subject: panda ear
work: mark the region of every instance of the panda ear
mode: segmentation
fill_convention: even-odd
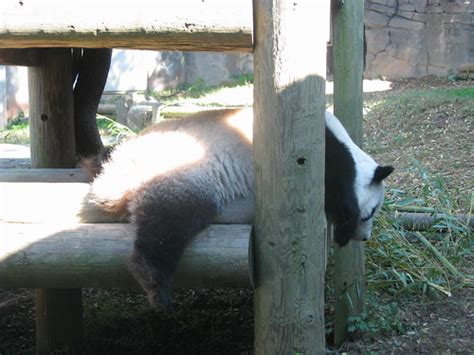
[[[390,166],[377,166],[377,167],[374,172],[374,176],[373,177],[372,182],[379,183],[387,177],[394,171],[394,167]]]

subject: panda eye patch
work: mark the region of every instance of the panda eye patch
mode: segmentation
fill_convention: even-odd
[[[377,207],[374,207],[369,215],[365,217],[361,218],[362,223],[363,222],[366,222],[371,219],[374,215],[376,211]]]

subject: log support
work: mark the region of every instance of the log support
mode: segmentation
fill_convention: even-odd
[[[324,193],[324,172],[325,48],[328,37],[329,1],[298,2],[286,1],[254,1],[255,40],[254,107],[254,136],[255,196],[256,210],[253,249],[256,281],[255,304],[255,354],[322,354],[325,350],[324,323],[324,280],[326,240],[325,236]],[[311,42],[302,40],[311,32]]]
[[[56,349],[71,346],[66,343],[59,346],[55,335],[59,334],[75,343],[75,331],[67,337],[63,328],[55,330],[50,326],[64,321],[64,312],[60,318],[55,308],[55,302],[66,302],[59,309],[72,307],[70,300],[77,302],[78,307],[68,311],[74,314],[78,325],[80,304],[74,291],[81,288],[109,288],[116,287],[133,288],[139,286],[126,268],[126,259],[133,246],[133,226],[129,224],[111,223],[92,224],[88,223],[75,224],[41,223],[14,223],[0,222],[0,229],[5,242],[0,245],[0,288],[17,288],[48,287],[37,292],[40,332],[38,341],[43,349],[49,344],[55,344]],[[186,249],[178,268],[175,278],[175,287],[244,288],[250,287],[248,260],[248,246],[251,226],[243,224],[211,225],[195,237]],[[72,322],[67,322],[64,327],[81,332]]]
[[[341,121],[355,142],[360,146],[362,142],[363,131],[362,124],[362,113],[363,93],[362,89],[363,63],[363,20],[364,6],[363,1],[338,1],[336,6],[332,7],[334,76],[334,113]],[[364,309],[365,299],[365,278],[364,255],[364,243],[350,242],[347,246],[342,248],[335,246],[335,327],[334,331],[335,337],[335,345],[339,346],[345,341],[348,335],[348,321],[350,316],[362,313]]]
[[[42,49],[38,51],[41,65],[28,68],[29,99],[30,113],[30,143],[32,168],[74,168],[76,158],[74,132],[72,77],[72,58],[70,49]],[[37,350],[38,354],[48,354],[58,351],[64,351],[73,352],[81,342],[83,332],[81,290],[73,289],[58,291],[54,289],[46,289],[42,288],[36,290],[36,330]]]
[[[139,5],[123,2],[76,0],[72,2],[60,2],[56,0],[42,0],[41,2],[5,1],[0,2],[0,48],[51,48],[55,47],[84,48],[120,48],[162,50],[219,51],[251,52],[253,48],[252,27],[252,0],[201,1],[189,0],[141,0]]]

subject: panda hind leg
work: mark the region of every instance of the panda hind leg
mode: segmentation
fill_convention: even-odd
[[[155,306],[159,304],[165,308],[171,306],[173,277],[188,241],[210,223],[215,214],[218,213],[219,207],[215,194],[198,181],[173,179],[169,181],[160,181],[148,185],[141,189],[132,203],[130,209],[132,220],[136,228],[136,236],[133,250],[129,257],[128,264],[129,269],[135,278],[146,292],[150,305]]]

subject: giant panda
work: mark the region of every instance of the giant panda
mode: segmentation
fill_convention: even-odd
[[[91,164],[83,164],[92,173],[98,172],[92,183],[89,196],[90,202],[107,212],[130,220],[136,231],[133,250],[129,256],[128,265],[131,272],[146,292],[151,305],[169,306],[171,302],[172,278],[187,242],[208,224],[226,206],[235,200],[253,197],[252,109],[224,109],[197,113],[185,118],[163,122],[149,128],[138,136],[122,143],[111,152],[108,158],[98,169]],[[334,115],[326,111],[325,117],[326,125],[325,210],[327,217],[334,225],[335,242],[344,247],[350,240],[366,240],[370,234],[374,216],[381,207],[384,196],[384,180],[394,169],[390,166],[380,166],[354,143],[342,125]]]

